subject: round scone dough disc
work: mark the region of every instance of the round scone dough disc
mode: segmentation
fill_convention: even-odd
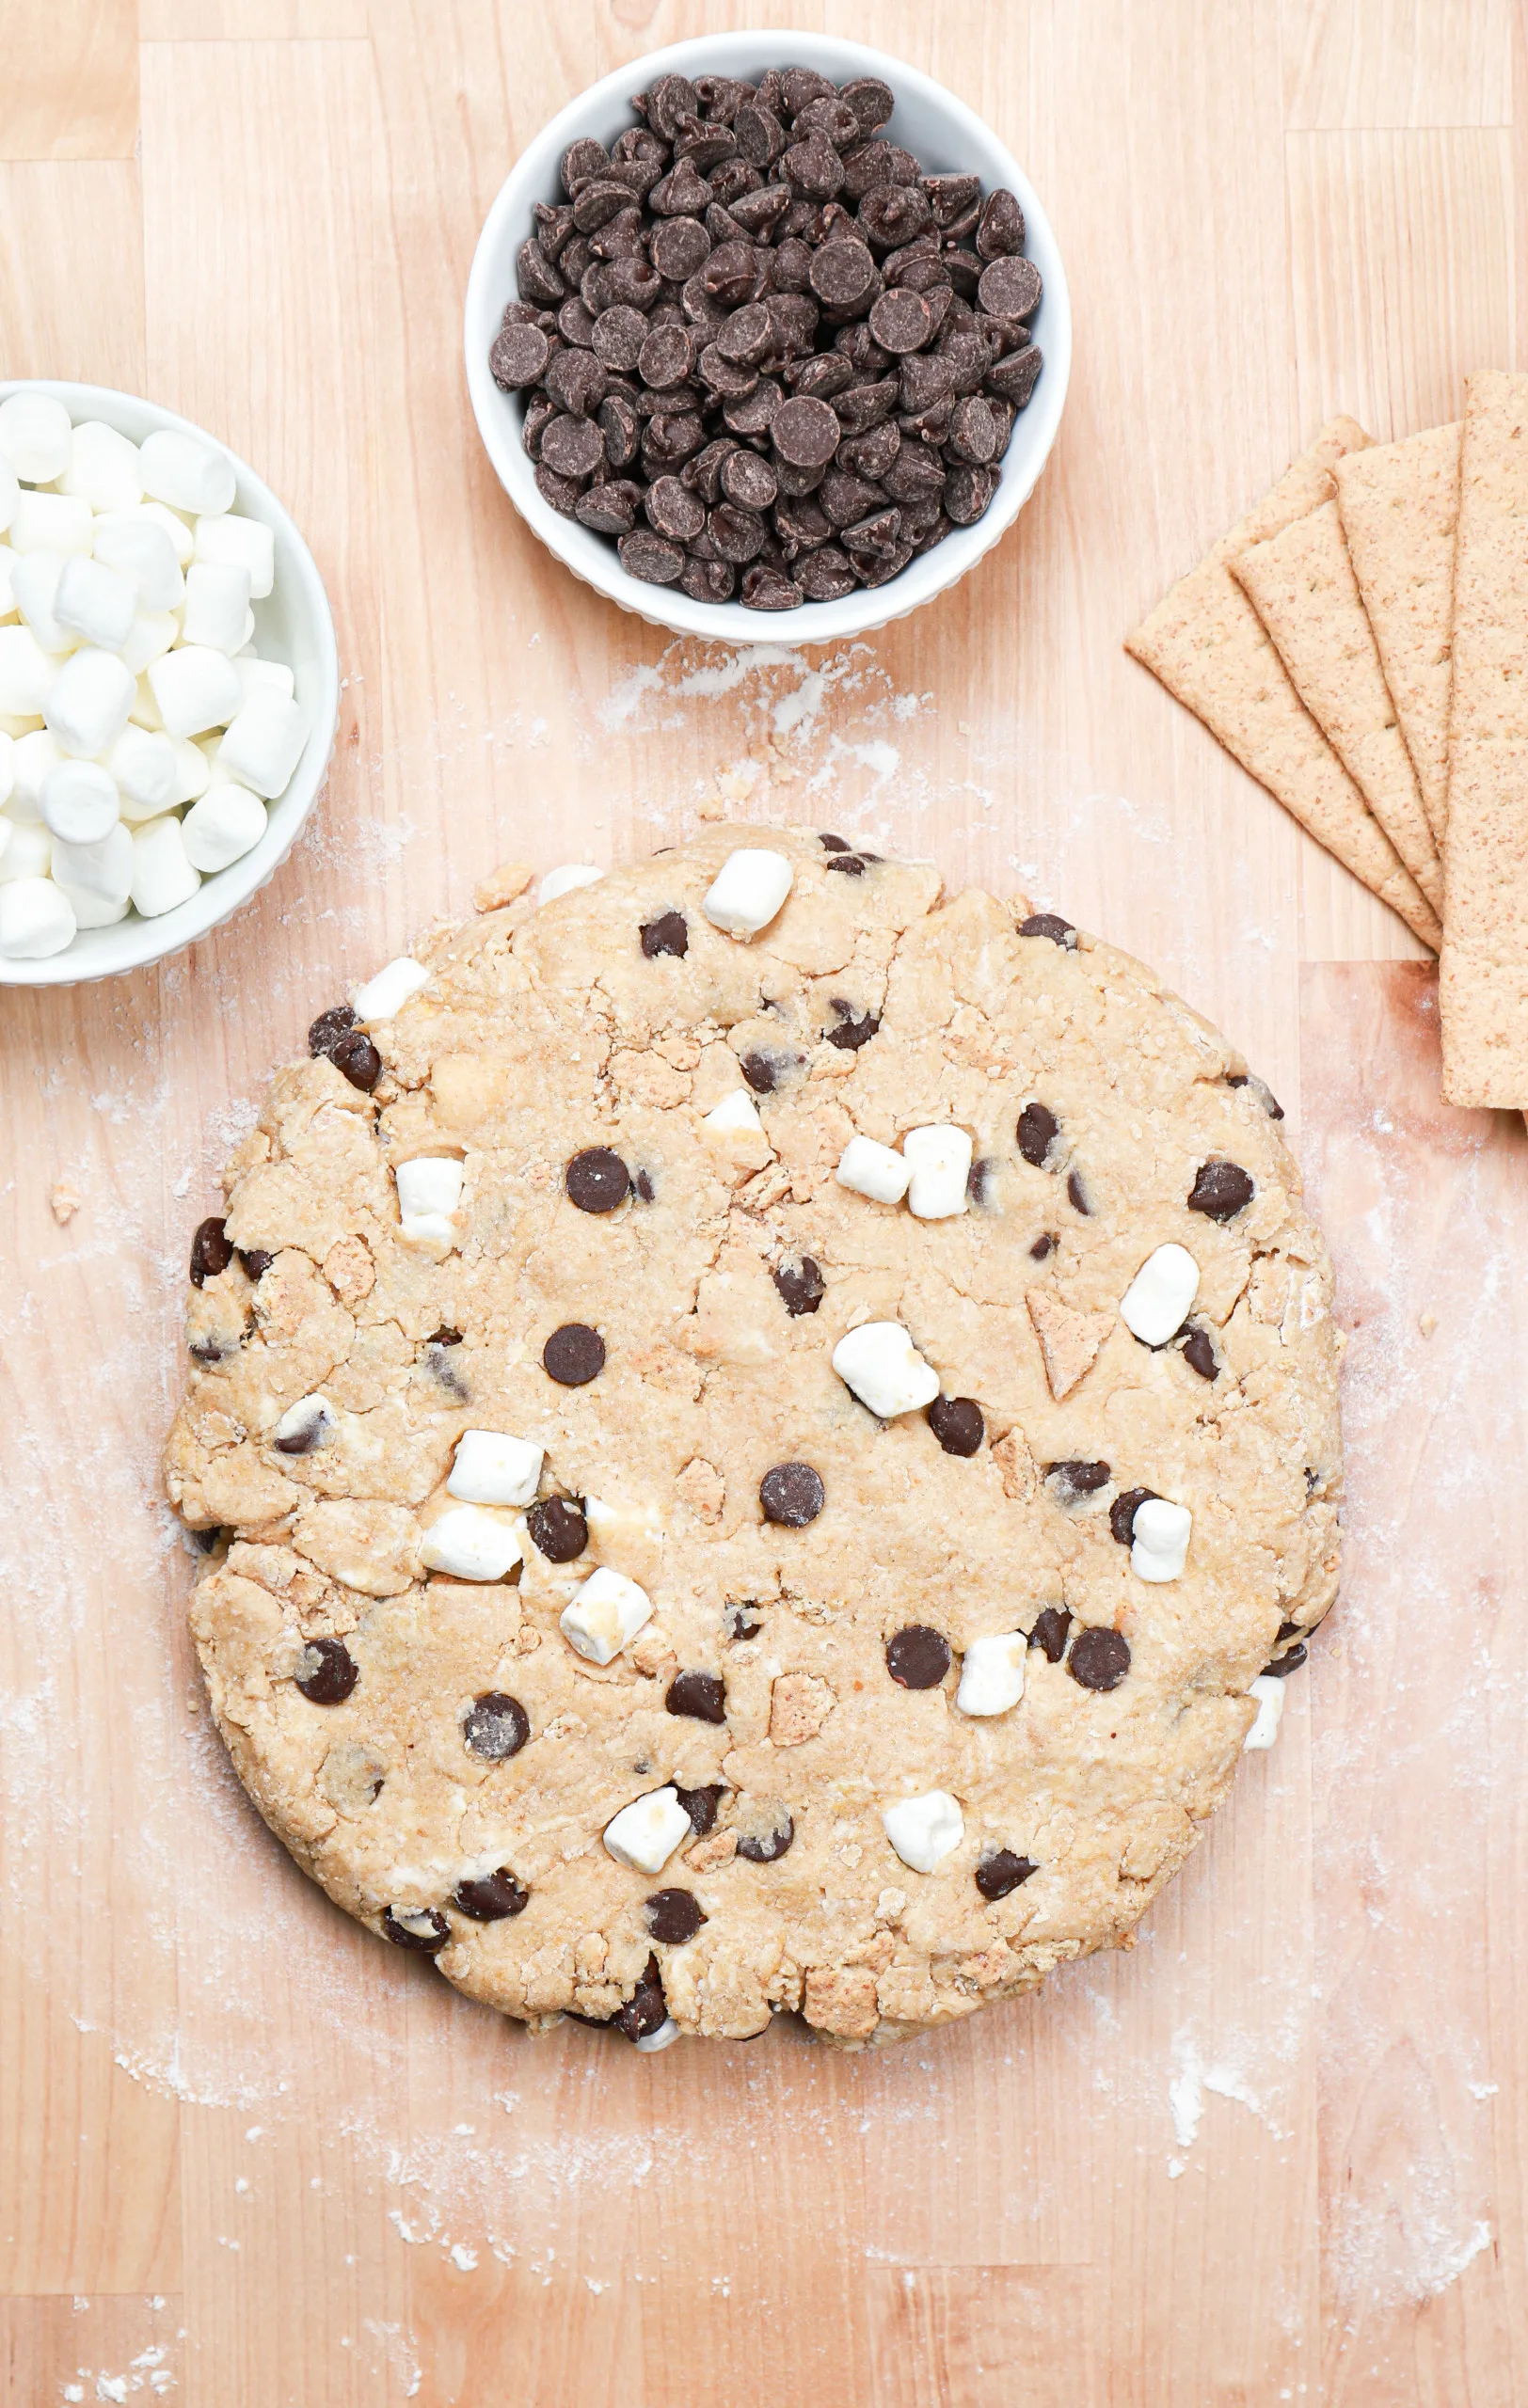
[[[569,2012],[648,2040],[677,2032],[745,2039],[785,2010],[850,2046],[940,2025],[1129,1933],[1224,1796],[1259,1703],[1249,1685],[1319,1621],[1335,1594],[1340,1465],[1330,1270],[1268,1091],[1220,1037],[1133,959],[1043,914],[811,832],[723,828],[535,906],[529,895],[428,943],[349,1005],[316,996],[312,1055],[279,1074],[193,1256],[189,1386],[167,1449],[170,1499],[212,1543],[191,1613],[216,1721],[259,1810],[331,1898],[473,1997],[538,2026]]]

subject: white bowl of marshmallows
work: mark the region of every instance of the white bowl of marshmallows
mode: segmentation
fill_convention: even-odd
[[[332,620],[313,559],[292,519],[254,473],[201,430],[140,400],[99,388],[48,382],[0,383],[0,984],[70,984],[145,966],[207,932],[267,881],[285,858],[326,778],[337,724],[340,673]]]

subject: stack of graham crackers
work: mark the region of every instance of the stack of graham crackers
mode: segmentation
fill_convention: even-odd
[[[1325,847],[1440,954],[1444,1094],[1457,1104],[1528,1107],[1528,377],[1489,371],[1468,378],[1464,420],[1380,447],[1351,419],[1332,420],[1275,487],[1126,640],[1129,649]]]

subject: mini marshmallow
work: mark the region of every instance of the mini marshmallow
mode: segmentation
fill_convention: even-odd
[[[788,857],[772,850],[744,848],[731,853],[703,899],[703,910],[712,924],[737,939],[745,940],[759,932],[777,915],[792,887],[793,868]]]
[[[75,911],[62,890],[45,876],[0,881],[0,955],[8,958],[34,959],[49,958],[66,949],[78,929]]]
[[[0,863],[3,862],[13,834],[13,823],[5,817],[4,814],[0,812]]]
[[[135,617],[128,636],[118,649],[125,664],[135,679],[143,675],[149,668],[176,643],[181,631],[176,618],[170,612],[140,613]]]
[[[745,1089],[740,1089],[731,1093],[703,1117],[701,1126],[720,1133],[746,1131],[762,1133],[763,1125],[756,1107]]]
[[[147,509],[103,515],[94,521],[92,557],[132,581],[143,610],[155,613],[171,610],[183,599],[184,581],[176,547],[167,529]]]
[[[271,595],[275,580],[274,535],[271,528],[240,515],[199,516],[194,531],[194,559],[206,564],[241,567],[248,572],[250,596],[256,600]]]
[[[46,728],[33,730],[14,741],[12,755],[13,788],[9,805],[10,816],[20,822],[38,824],[42,821],[41,790],[46,778],[65,758]]]
[[[1020,1702],[1024,1689],[1027,1635],[1021,1632],[981,1637],[972,1641],[965,1653],[955,1703],[963,1713],[974,1717],[993,1717],[1008,1712]]]
[[[461,1504],[445,1512],[424,1530],[420,1556],[425,1567],[467,1580],[500,1581],[523,1558],[520,1538],[511,1524],[477,1504]]]
[[[0,457],[6,458],[16,477],[33,484],[50,483],[64,474],[71,460],[72,429],[66,407],[55,398],[37,392],[22,391],[0,403]]]
[[[836,1183],[855,1193],[883,1203],[897,1205],[907,1192],[913,1174],[911,1164],[902,1154],[870,1138],[857,1134],[847,1145],[835,1174]]]
[[[79,648],[80,635],[58,621],[56,607],[58,587],[67,561],[61,556],[44,552],[17,555],[10,580],[13,599],[23,620],[45,653],[55,657],[54,667],[60,665],[57,657]]]
[[[609,1854],[626,1868],[649,1876],[657,1875],[677,1847],[694,1832],[688,1812],[679,1803],[676,1788],[669,1784],[636,1800],[620,1811],[605,1828],[602,1840]]]
[[[921,1219],[937,1219],[963,1214],[967,1207],[966,1185],[972,1161],[973,1142],[963,1129],[947,1123],[918,1127],[907,1133],[902,1141],[902,1156],[913,1166],[907,1198],[912,1214]]]
[[[1179,1330],[1192,1305],[1199,1287],[1200,1270],[1195,1259],[1184,1246],[1171,1242],[1158,1246],[1138,1270],[1120,1304],[1120,1315],[1134,1336],[1146,1345],[1156,1347],[1166,1344]]]
[[[446,1484],[450,1496],[479,1504],[523,1507],[534,1501],[544,1459],[544,1449],[519,1437],[491,1430],[469,1429],[457,1441],[453,1466]]]
[[[56,493],[24,491],[12,516],[8,533],[9,545],[20,554],[47,551],[62,555],[89,555],[93,538],[93,517],[88,501]]]
[[[157,430],[146,438],[140,451],[140,470],[146,494],[187,515],[221,515],[231,510],[236,496],[235,473],[226,455],[199,438],[172,430]]]
[[[59,481],[61,492],[85,499],[96,514],[137,506],[143,497],[138,446],[103,422],[87,420],[72,428],[70,461]]]
[[[0,455],[0,533],[4,533],[9,525],[20,498],[21,488],[13,470],[4,457]]]
[[[46,829],[40,825],[21,824],[7,819],[8,838],[0,856],[0,883],[46,879],[50,869],[52,840]]]
[[[96,759],[108,752],[126,725],[136,691],[135,681],[120,660],[107,651],[91,647],[72,654],[57,671],[48,689],[42,708],[45,722],[63,752],[81,758]]]
[[[247,639],[247,623],[249,619],[250,581],[247,570],[240,566],[194,562],[186,574],[183,638],[186,645],[207,645],[231,656]]]
[[[187,856],[204,875],[218,872],[251,850],[265,832],[268,816],[264,803],[244,788],[230,783],[215,784],[185,814],[182,823]]]
[[[964,1822],[957,1800],[946,1791],[934,1789],[916,1797],[897,1800],[883,1809],[883,1823],[885,1834],[896,1853],[910,1869],[928,1875],[963,1842]]]
[[[0,543],[0,620],[10,618],[17,610],[12,582],[15,564],[21,556],[8,545]],[[3,482],[3,464],[0,464],[0,482]],[[0,498],[0,510],[5,505]]]
[[[135,864],[131,829],[119,822],[98,840],[86,843],[68,842],[56,835],[52,847],[50,873],[72,892],[85,892],[112,906],[126,902],[131,895]]]
[[[1282,1679],[1268,1675],[1258,1675],[1249,1685],[1248,1695],[1257,1703],[1257,1715],[1243,1742],[1243,1752],[1270,1750],[1274,1746],[1284,1704],[1286,1685]]]
[[[681,2036],[681,2028],[672,2017],[665,2017],[663,2022],[653,2031],[638,2037],[632,2045],[638,2053],[661,2053]]]
[[[142,917],[159,916],[189,899],[200,885],[200,876],[186,855],[181,822],[172,816],[162,816],[135,827],[131,832],[134,853],[131,900]]]
[[[89,643],[119,652],[127,642],[136,613],[136,594],[132,582],[117,571],[89,557],[78,556],[65,560],[58,575],[53,604],[54,615],[60,625]],[[138,668],[129,662],[135,677]]]
[[[130,899],[125,895],[119,900],[112,901],[59,881],[59,891],[65,894],[74,911],[78,930],[82,930],[115,925],[126,917],[130,908]]]
[[[418,1157],[397,1165],[395,1176],[403,1237],[409,1242],[438,1241],[454,1246],[459,1234],[452,1218],[459,1203],[464,1179],[464,1165],[458,1159],[444,1157]]]
[[[663,1537],[663,1526],[658,1508],[649,1502],[608,1501],[589,1494],[584,1500],[584,1517],[591,1547],[607,1559],[632,1547],[645,1545]]]
[[[136,680],[136,698],[130,713],[131,723],[152,733],[163,733],[163,719],[145,674],[140,674]]]
[[[188,738],[218,727],[226,727],[240,708],[243,689],[227,655],[204,645],[185,645],[165,655],[148,666],[148,677],[164,720],[165,729],[171,737]]]
[[[557,899],[563,895],[597,883],[605,874],[603,870],[585,864],[567,864],[547,872],[537,886],[535,900],[538,908]]]
[[[833,1369],[851,1389],[878,1418],[888,1419],[931,1403],[940,1391],[940,1376],[915,1349],[905,1327],[894,1322],[868,1323],[848,1333],[832,1351]]]
[[[172,740],[162,735],[153,735],[131,723],[117,740],[104,764],[119,790],[123,816],[135,819],[156,816],[175,802],[176,753]]]
[[[408,957],[399,957],[353,992],[351,1001],[358,1022],[371,1027],[394,1018],[407,1001],[428,982],[430,972]]]
[[[306,1455],[325,1446],[337,1424],[338,1417],[329,1400],[321,1392],[314,1392],[295,1402],[279,1419],[270,1434],[277,1449],[287,1455]]]
[[[166,739],[171,741],[174,758],[174,803],[178,805],[196,800],[208,792],[212,783],[212,771],[205,753],[194,743],[186,739]]]
[[[1178,1578],[1184,1570],[1192,1527],[1192,1515],[1187,1508],[1162,1498],[1149,1498],[1137,1508],[1132,1527],[1131,1568],[1139,1578],[1154,1583],[1164,1583]]]
[[[0,626],[0,714],[26,718],[39,716],[57,666],[38,643],[29,628],[17,626]]]
[[[14,782],[14,739],[8,735],[0,733],[0,808],[4,807],[10,796]]]
[[[270,800],[283,793],[300,759],[309,733],[309,715],[306,705],[268,689],[258,689],[246,698],[242,699],[217,752],[217,763],[227,775]],[[237,673],[231,661],[225,664],[237,683]]]
[[[294,693],[294,674],[288,664],[247,655],[238,655],[234,663],[239,674],[245,701],[259,689],[267,689],[291,699]]]
[[[167,534],[174,551],[178,566],[183,571],[190,563],[194,554],[194,537],[191,526],[174,510],[156,500],[145,500],[135,515],[148,523],[158,527]]]
[[[95,763],[66,759],[50,768],[40,784],[39,798],[41,818],[55,836],[75,846],[91,846],[105,837],[119,821],[120,810],[117,785],[105,768]]]
[[[654,1609],[648,1595],[638,1584],[610,1567],[600,1566],[582,1582],[559,1619],[559,1628],[577,1656],[598,1666],[608,1664],[645,1626]]]

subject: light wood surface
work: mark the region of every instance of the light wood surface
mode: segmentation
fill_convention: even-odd
[[[329,794],[272,888],[186,958],[113,986],[0,996],[0,2396],[23,2404],[165,2398],[204,2408],[749,2407],[788,2399],[894,2408],[1206,2408],[1209,2402],[1495,2408],[1528,2396],[1528,1822],[1523,1810],[1524,1141],[1520,1124],[1439,1106],[1434,986],[1405,929],[1318,851],[1121,650],[1121,636],[1339,407],[1385,438],[1456,414],[1467,369],[1519,364],[1528,66],[1510,0],[0,0],[0,372],[86,378],[147,393],[215,430],[259,467],[306,527],[334,600],[348,683]],[[791,2037],[643,2057],[575,2027],[532,2041],[340,1919],[258,1826],[208,1730],[182,1626],[190,1566],[157,1499],[155,1455],[176,1388],[184,1244],[263,1080],[320,1009],[501,860],[622,859],[669,838],[727,804],[937,857],[949,882],[1019,886],[1145,957],[1241,1042],[1287,1105],[1341,1267],[1352,1494],[1344,1605],[1292,1688],[1283,1728],[1129,1954],[1068,1970],[1041,1997],[885,2055],[847,2060]],[[859,649],[772,666],[673,646],[565,578],[516,520],[479,452],[458,357],[462,292],[479,223],[519,146],[589,80],[674,37],[766,21],[862,34],[942,77],[996,123],[1045,197],[1073,278],[1078,367],[1056,457],[1015,531],[955,594]],[[66,1227],[49,1210],[60,1179],[83,1198]]]

